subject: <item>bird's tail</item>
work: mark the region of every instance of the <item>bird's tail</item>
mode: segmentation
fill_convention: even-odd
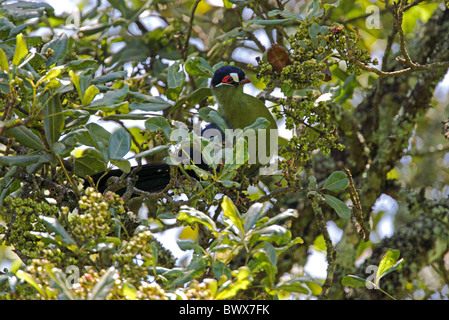
[[[170,178],[170,170],[169,165],[163,163],[151,164],[152,163],[143,165],[136,175],[139,176],[135,185],[136,188],[147,192],[155,192],[161,190],[168,185]],[[110,171],[106,174],[103,172],[96,174],[91,177],[95,184],[98,185],[98,192],[104,192],[108,186],[107,182],[110,177],[121,177],[124,173],[119,169],[115,169]],[[116,193],[122,195],[126,191],[126,187],[116,191]],[[89,183],[86,179],[85,187],[89,186]]]

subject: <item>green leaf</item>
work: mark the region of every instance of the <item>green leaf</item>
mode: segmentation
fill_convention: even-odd
[[[117,166],[120,170],[126,173],[129,173],[131,169],[131,165],[129,161],[128,160],[114,159],[110,159],[110,161],[113,165]]]
[[[54,143],[58,141],[63,131],[64,127],[64,115],[62,111],[62,107],[59,94],[54,95],[52,96],[46,91],[43,96],[44,104],[46,101],[46,105],[44,107],[44,117],[43,121],[44,125],[44,129],[47,141],[50,146],[53,146]]]
[[[40,138],[34,133],[29,129],[24,126],[17,126],[6,130],[6,134],[11,137],[15,138],[17,141],[23,145],[35,150],[43,151],[45,150],[45,146]]]
[[[114,267],[110,267],[100,279],[98,283],[97,283],[89,294],[88,296],[88,300],[104,300],[111,290],[113,289],[115,281],[115,275],[116,271]]]
[[[320,5],[320,0],[313,0],[311,4],[309,6],[307,12],[307,17],[310,18],[315,17],[319,17],[323,15],[324,11],[322,7]]]
[[[69,41],[68,36],[63,32],[57,33],[53,36],[52,40],[47,43],[41,48],[41,53],[45,55],[50,48],[52,52],[46,63],[47,68],[48,67],[54,64],[59,60],[66,56],[68,51]]]
[[[79,142],[98,148],[96,149],[100,149],[100,143],[107,147],[110,140],[111,134],[109,131],[105,129],[101,126],[95,123],[90,123],[86,125],[91,143],[82,141]]]
[[[311,39],[315,46],[319,45],[318,44],[318,42],[317,35],[320,33],[324,35],[327,32],[328,28],[327,26],[322,26],[316,23],[313,23],[309,29],[309,35]]]
[[[160,116],[156,117],[152,117],[145,121],[145,128],[150,131],[153,132],[160,129],[164,132],[166,139],[170,139],[171,132],[172,130],[169,124],[165,118]]]
[[[63,68],[58,66],[51,69],[42,77],[40,78],[36,84],[36,86],[44,82],[49,81],[59,76],[60,75]]]
[[[56,236],[55,237],[57,241],[58,239],[58,235],[61,239],[61,242],[65,245],[71,250],[74,250],[77,246],[76,242],[73,240],[69,234],[63,227],[56,218],[40,215],[39,218],[44,224],[48,230],[54,232]]]
[[[243,216],[244,220],[244,230],[246,233],[253,228],[260,217],[263,211],[263,204],[260,203],[256,203],[252,205],[251,206]]]
[[[227,188],[236,187],[240,187],[241,185],[241,184],[235,181],[229,180],[219,180],[220,184],[221,184],[225,187]],[[207,164],[211,163],[208,161],[206,161]]]
[[[120,78],[124,78],[126,75],[126,71],[114,71],[116,72],[111,72],[99,77],[97,77],[91,80],[91,83],[94,84],[103,84],[116,80]]]
[[[341,280],[341,284],[344,286],[350,286],[356,288],[365,287],[366,285],[367,280],[364,279],[360,277],[353,275],[347,275]]]
[[[180,62],[179,62],[172,64],[168,69],[168,73],[167,84],[169,88],[176,88],[181,87],[185,78],[184,73],[179,71]]]
[[[131,137],[129,133],[124,128],[120,128],[113,133],[110,138],[108,152],[109,150],[109,158],[113,160],[123,160],[124,156],[128,153],[131,147]]]
[[[324,196],[327,203],[335,210],[339,217],[345,219],[349,219],[351,215],[351,211],[345,203],[338,199],[330,195],[326,194]]]
[[[81,157],[75,158],[74,169],[75,173],[79,176],[84,177],[88,175],[92,175],[98,172],[104,171],[106,168],[106,164],[101,158],[100,153],[96,150],[91,151],[87,150]]]
[[[228,127],[225,121],[216,110],[213,109],[208,107],[204,107],[206,108],[202,108],[199,110],[199,114],[200,118],[207,122],[211,123],[215,123],[222,132],[225,132]]]
[[[6,166],[15,166],[22,167],[30,165],[38,162],[42,156],[41,154],[32,154],[34,155],[14,156],[1,156],[0,159],[0,164]]]
[[[195,57],[197,58],[189,59],[185,64],[185,68],[186,72],[193,76],[203,77],[207,77],[209,78],[213,77],[214,72],[207,61],[204,58],[200,57]]]
[[[185,222],[189,224],[199,223],[205,226],[210,231],[215,235],[217,235],[217,228],[214,221],[209,216],[202,212],[190,207],[186,206],[182,206],[180,211],[177,217],[177,220]]]
[[[248,130],[253,130],[255,131],[268,128],[270,124],[270,123],[267,119],[263,117],[258,117],[254,123],[244,128],[243,131],[244,132]]]
[[[376,274],[376,285],[379,286],[379,282],[381,278],[390,273],[401,268],[403,263],[403,259],[398,260],[398,259],[400,255],[400,251],[398,250],[388,249],[388,250],[384,255],[381,260]]]
[[[336,171],[331,174],[326,180],[324,186],[325,189],[332,191],[340,191],[346,189],[349,185],[349,181],[346,175],[343,171]]]
[[[129,109],[132,110],[152,111],[152,112],[165,110],[166,109],[172,107],[172,104],[160,97],[157,96],[153,97],[151,96],[146,99],[149,102],[133,102],[129,104]]]
[[[276,9],[277,10],[272,10],[268,12],[268,16],[271,17],[278,15],[290,20],[302,21],[304,20],[302,17],[287,11],[283,11]]]
[[[279,225],[273,225],[262,228],[258,228],[253,232],[261,236],[262,240],[267,241],[267,240],[276,242],[289,240],[289,237],[291,237],[289,232],[286,228]]]
[[[265,242],[264,245],[264,251],[268,259],[268,260],[272,266],[276,266],[277,264],[277,256],[275,247],[270,243],[269,242]]]
[[[303,282],[304,281],[296,280],[291,280],[287,282],[277,286],[274,288],[278,291],[282,290],[283,291],[300,293],[305,294],[309,294],[309,291],[305,286]]]
[[[4,51],[0,48],[0,67],[2,71],[8,72],[9,70],[9,64],[7,58],[7,57]]]
[[[167,149],[170,147],[167,145],[161,145],[148,150],[147,150],[137,154],[133,155],[130,159],[137,158],[145,157],[162,151]]]
[[[243,226],[242,219],[238,210],[235,206],[231,199],[227,196],[224,196],[223,199],[221,206],[223,211],[223,215],[229,219],[244,235],[244,230]]]
[[[15,275],[16,275],[16,277],[23,280],[29,284],[39,292],[39,293],[42,297],[46,297],[45,291],[32,275],[22,270],[18,270]]]
[[[237,277],[234,281],[230,280],[226,281],[219,289],[217,294],[215,298],[217,300],[222,300],[229,299],[235,296],[240,290],[244,290],[251,285],[251,273],[248,267],[243,266],[238,269]]]
[[[82,103],[83,105],[87,105],[92,102],[92,101],[100,92],[100,90],[94,85],[90,85],[86,90],[82,99]]]
[[[96,100],[89,104],[86,108],[89,109],[103,109],[107,111],[119,109],[117,108],[127,102],[124,100],[129,91],[129,87],[126,83],[121,89],[116,89],[108,91],[105,93],[103,98]]]
[[[25,41],[22,33],[21,33],[16,36],[16,46],[15,51],[12,62],[13,65],[18,66],[23,59],[28,53],[29,52]]]
[[[194,105],[199,103],[208,97],[212,95],[211,89],[207,87],[201,87],[203,88],[199,88],[196,90],[187,95],[185,99],[187,101],[191,104]]]
[[[0,8],[0,15],[5,16],[9,18],[14,21],[22,21],[33,18],[41,18],[45,13],[49,14],[53,14],[54,10],[52,6],[44,2],[37,2],[19,1],[10,3],[6,3],[2,1]]]
[[[194,242],[185,240],[177,240],[177,244],[182,251],[193,250],[197,253],[202,254],[206,253],[205,252],[203,248],[198,244]]]
[[[246,27],[251,24],[264,25],[276,25],[281,24],[292,20],[290,19],[273,19],[269,20],[257,19],[251,19],[253,20],[248,20],[244,21],[243,26]]]
[[[72,290],[67,286],[67,281],[66,274],[61,270],[60,269],[49,266],[47,266],[46,269],[47,272],[50,276],[55,282],[65,296],[66,299],[75,300],[77,300],[77,298],[74,294]]]
[[[122,285],[122,295],[126,297],[126,298],[130,300],[134,300],[136,299],[137,289],[131,284],[127,282],[124,282]]]
[[[257,228],[264,228],[268,226],[272,225],[278,222],[288,218],[294,218],[298,217],[298,214],[296,210],[292,209],[286,209],[288,210],[284,211],[277,215],[269,219],[260,225],[257,226]]]

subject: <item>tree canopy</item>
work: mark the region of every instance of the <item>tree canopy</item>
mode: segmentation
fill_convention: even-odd
[[[82,2],[70,12],[56,12],[50,2],[0,1],[0,259],[0,299],[354,299],[447,299],[449,279],[448,125],[446,108],[449,104],[447,73],[449,66],[449,5],[447,1],[393,1],[195,0],[117,0]],[[209,84],[214,71],[225,64],[240,67],[252,81],[244,90],[266,103],[281,128],[276,174],[246,177],[247,163],[218,163],[210,159],[210,171],[193,164],[172,163],[169,155],[179,147],[172,134],[179,128],[188,129],[183,142],[199,139],[194,127],[210,121],[221,122]],[[164,189],[149,193],[135,186],[142,163],[169,163],[171,180]],[[326,254],[326,277],[311,276],[305,267],[312,251]],[[115,168],[129,174],[112,180],[104,192],[100,192],[90,176]],[[190,253],[187,259],[175,256],[159,237],[169,230],[180,230],[175,242],[181,251]],[[381,226],[388,220],[395,232],[382,237]],[[379,208],[379,201],[387,199],[387,206]],[[234,145],[224,152],[239,152]],[[204,148],[213,142],[201,139]],[[248,145],[242,156],[247,159]]]

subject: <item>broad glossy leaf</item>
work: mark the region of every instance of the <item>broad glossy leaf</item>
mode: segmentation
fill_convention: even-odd
[[[400,251],[398,250],[388,249],[388,250],[382,258],[379,264],[379,267],[377,271],[376,278],[376,285],[379,285],[379,282],[381,278],[390,273],[401,268],[403,263],[403,259],[398,259],[400,255]]]
[[[346,175],[343,171],[336,171],[331,174],[326,180],[324,186],[325,189],[333,191],[340,191],[346,189],[349,185],[349,181]]]
[[[351,215],[351,211],[350,209],[345,203],[338,199],[330,195],[326,194],[324,196],[327,203],[335,210],[339,217],[340,217],[344,219],[349,219]]]
[[[66,299],[75,300],[77,300],[77,298],[74,294],[72,290],[67,285],[67,274],[65,273],[61,270],[48,265],[46,269],[47,272],[50,276],[55,282],[64,295]]]
[[[94,84],[104,84],[118,79],[123,78],[126,76],[126,71],[118,71],[114,72],[111,72],[99,77],[97,77],[91,80],[91,83]]]
[[[278,15],[279,15],[285,18],[293,20],[302,21],[304,20],[301,16],[294,14],[291,12],[287,11],[283,11],[276,9],[277,10],[272,10],[268,12],[268,16],[271,17]]]
[[[272,266],[276,266],[277,264],[277,256],[275,247],[270,243],[269,242],[265,242],[264,245],[264,251],[268,259],[268,260]]]
[[[94,85],[90,85],[84,93],[84,95],[82,99],[82,103],[83,105],[87,105],[92,102],[92,101],[100,92],[100,90]]]
[[[292,280],[290,281],[289,281],[280,285],[276,286],[276,290],[281,291],[279,290],[290,292],[300,293],[305,294],[309,294],[309,290],[308,290],[303,282],[298,280]]]
[[[8,129],[6,132],[7,135],[14,138],[20,143],[30,148],[36,150],[43,151],[45,150],[45,146],[40,138],[32,131],[24,126],[18,126]]]
[[[153,111],[153,112],[157,111],[161,111],[166,109],[172,107],[172,104],[160,97],[150,97],[152,96],[148,97],[147,102],[133,102],[129,104],[129,109],[132,110]]]
[[[0,15],[8,17],[12,20],[17,21],[21,21],[33,18],[38,18],[42,17],[44,13],[53,14],[54,10],[52,6],[44,2],[17,1],[17,2],[6,3],[2,3],[0,7]]]
[[[217,232],[217,228],[214,221],[206,214],[200,211],[190,207],[186,206],[182,206],[177,218],[178,221],[183,221],[189,224],[199,223],[202,224],[213,233],[216,234]]]
[[[8,72],[9,70],[9,63],[6,56],[5,52],[0,48],[0,67],[2,71]]]
[[[243,22],[244,27],[245,27],[251,24],[264,25],[278,25],[292,20],[290,19],[272,19],[268,20],[258,19],[251,19],[253,20],[248,20]]]
[[[40,215],[39,217],[45,225],[48,230],[54,232],[56,236],[60,236],[61,238],[62,243],[72,250],[77,246],[76,242],[73,240],[69,234],[63,227],[56,218]]]
[[[124,85],[121,89],[116,89],[108,91],[105,93],[103,98],[94,101],[85,108],[92,109],[102,109],[103,106],[106,110],[115,108],[112,106],[116,106],[123,103],[128,103],[124,100],[129,91],[129,87],[128,85]]]
[[[198,244],[192,241],[184,240],[179,240],[178,239],[177,244],[182,251],[193,250],[197,253],[202,254],[204,254],[204,249]]]
[[[228,127],[225,121],[220,115],[217,111],[209,107],[204,107],[206,108],[202,108],[199,110],[199,114],[200,118],[207,122],[211,123],[215,123],[222,132],[225,132]]]
[[[184,72],[180,71],[180,63],[179,62],[172,64],[168,69],[167,80],[167,84],[169,88],[176,88],[181,87],[184,80],[185,79]]]
[[[103,146],[107,147],[111,136],[111,133],[96,123],[90,123],[85,126],[88,130],[88,134],[86,138],[90,139],[86,141],[82,139],[81,141],[82,137],[81,135],[79,141],[84,144],[87,145],[95,147],[100,150],[100,142]]]
[[[106,163],[102,159],[100,152],[95,150],[92,150],[84,153],[81,157],[75,158],[74,167],[75,174],[79,176],[84,177],[88,175],[92,175],[99,172],[106,170]]]
[[[350,286],[356,288],[365,287],[366,285],[367,280],[357,276],[353,275],[346,275],[341,281],[342,285],[345,286]]]
[[[137,154],[133,155],[130,159],[137,158],[145,157],[151,155],[165,150],[169,148],[169,146],[167,145],[162,145],[155,147]]]
[[[22,167],[30,165],[38,162],[42,156],[43,155],[37,154],[32,154],[34,155],[14,156],[1,156],[0,159],[0,164],[6,166],[15,166]]]
[[[51,69],[44,75],[44,76],[40,78],[36,84],[36,86],[44,82],[49,81],[57,77],[61,74],[62,68],[63,67],[55,67]]]
[[[20,279],[24,280],[26,282],[36,289],[42,297],[46,297],[45,291],[32,275],[22,270],[18,270],[15,275]]]
[[[99,281],[94,287],[88,296],[88,300],[103,300],[107,296],[114,286],[115,280],[115,275],[116,271],[114,267],[110,267],[104,274],[100,279]]]
[[[197,58],[189,59],[185,64],[185,68],[186,72],[193,76],[209,77],[209,78],[213,77],[214,72],[208,63],[204,58],[200,57],[195,57]]]
[[[251,206],[243,216],[244,218],[245,223],[244,224],[244,228],[245,232],[247,232],[253,228],[260,217],[263,211],[263,204],[259,203],[256,203],[252,205]]]
[[[172,129],[166,119],[163,117],[157,116],[159,117],[152,117],[145,121],[145,128],[148,130],[153,131],[151,132],[161,129],[164,133],[166,138],[169,139],[171,134]]]
[[[124,128],[120,128],[113,133],[110,138],[108,146],[109,154],[109,158],[115,160],[122,160],[129,151],[131,146],[131,136]]]
[[[16,36],[16,46],[12,62],[13,65],[18,66],[23,59],[28,53],[29,52],[27,46],[26,42],[23,37],[23,33],[22,35],[21,33]]]
[[[288,218],[294,218],[298,217],[298,213],[296,210],[292,209],[286,209],[288,210],[284,211],[277,215],[269,219],[256,227],[259,229],[260,228],[264,228],[268,226],[272,225],[278,222]]]
[[[51,40],[42,47],[41,52],[43,54],[45,54],[49,49],[54,50],[52,54],[48,59],[46,63],[47,68],[48,67],[54,64],[66,55],[68,51],[69,40],[67,36],[64,32],[60,32],[62,33],[56,33]]]
[[[221,206],[223,211],[223,215],[229,219],[244,235],[244,230],[243,225],[242,218],[238,210],[230,198],[224,195]]]
[[[43,96],[44,102],[45,104],[44,109],[44,117],[43,121],[44,125],[44,129],[47,141],[50,146],[53,146],[54,143],[58,141],[61,135],[64,128],[64,116],[61,103],[59,94],[54,95],[52,96],[46,92]]]
[[[129,161],[128,160],[118,159],[110,159],[110,161],[113,165],[117,166],[120,170],[126,173],[129,173],[131,169],[131,165]]]

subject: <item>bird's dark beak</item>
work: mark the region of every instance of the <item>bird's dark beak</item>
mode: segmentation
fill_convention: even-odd
[[[241,84],[251,83],[250,82],[252,81],[246,76],[245,75],[245,79],[241,80],[240,83]]]

